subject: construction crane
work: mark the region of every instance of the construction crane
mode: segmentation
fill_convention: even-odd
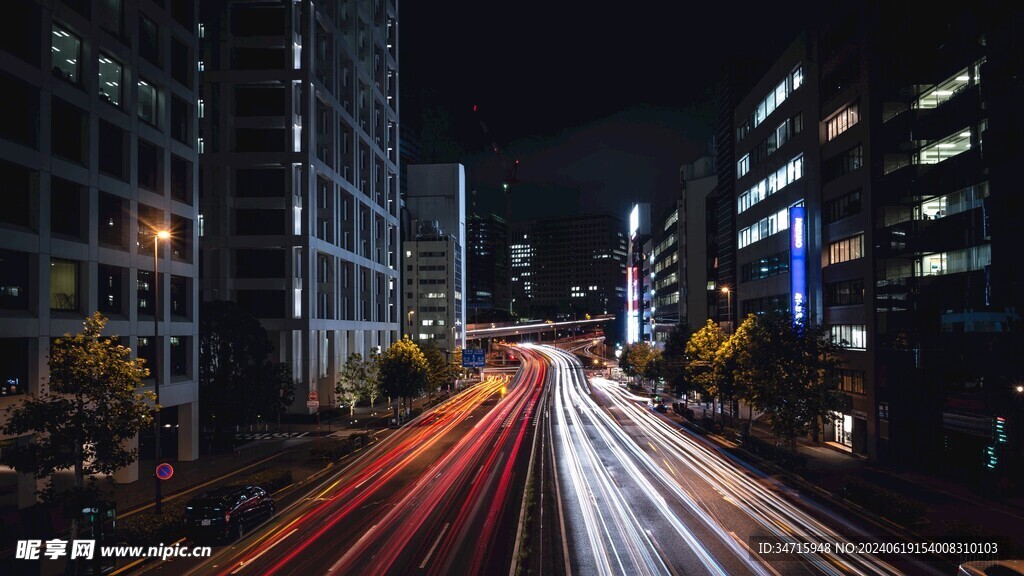
[[[518,167],[520,162],[517,159],[510,163],[495,140],[493,138],[487,125],[479,114],[479,107],[473,104],[473,112],[478,115],[478,120],[485,137],[491,140],[491,149],[500,159],[504,173],[505,180],[502,184],[502,188],[505,195],[506,203],[505,217],[507,226],[511,226],[511,187],[519,182],[517,176]]]

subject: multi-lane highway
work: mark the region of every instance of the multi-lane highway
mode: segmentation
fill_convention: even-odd
[[[544,379],[544,365],[537,363],[513,377],[494,377],[472,387],[407,425],[284,510],[265,528],[239,543],[222,549],[211,559],[186,571],[192,574],[240,575],[245,574],[481,574],[509,572],[533,436],[532,419],[538,405]],[[164,565],[164,573],[183,573],[181,564],[168,570]]]
[[[883,558],[868,554],[845,554],[834,551],[834,543],[880,541],[879,537],[803,498],[791,490],[673,425],[616,383],[598,379],[588,382],[577,359],[572,354],[550,347],[534,347],[550,361],[548,372],[551,399],[550,414],[544,427],[555,470],[554,483],[566,535],[564,544],[569,570],[575,574],[892,574],[933,572],[927,565],[915,560]],[[799,554],[760,553],[762,543],[832,544],[833,552],[803,549]]]

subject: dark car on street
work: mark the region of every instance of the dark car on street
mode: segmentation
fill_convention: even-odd
[[[246,531],[265,519],[272,517],[275,512],[275,502],[272,496],[259,486],[247,485],[216,487],[192,498],[185,506],[185,523],[190,536],[199,539],[211,539],[228,540],[242,537]]]

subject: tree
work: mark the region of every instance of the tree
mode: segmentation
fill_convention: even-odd
[[[827,423],[833,419],[832,412],[838,408],[839,397],[836,391],[839,346],[820,325],[794,321],[792,315],[787,312],[756,317],[750,322],[747,341],[741,354],[737,355],[737,379],[745,385],[751,403],[766,414],[773,434],[787,440],[792,450],[796,452],[796,439],[811,432],[816,434],[819,419]]]
[[[371,409],[375,407],[375,400],[380,397],[381,393],[379,363],[380,357],[379,348],[372,348],[368,357],[364,363],[366,374],[363,391],[364,396],[370,400]]]
[[[647,342],[642,341],[628,345],[624,355],[623,355],[626,360],[623,372],[631,376],[638,376],[649,379],[657,376],[658,363],[660,359],[661,355],[660,351],[654,348]]]
[[[685,397],[691,388],[691,384],[687,376],[686,367],[688,363],[688,358],[686,354],[686,345],[690,337],[689,327],[684,323],[679,323],[669,332],[662,355],[661,374],[676,396]]]
[[[712,364],[712,371],[718,396],[724,401],[735,399],[738,395],[749,400],[748,389],[738,376],[740,363],[745,359],[750,352],[749,342],[751,328],[757,317],[751,313],[744,321],[732,334],[728,335],[716,351]]]
[[[264,417],[277,416],[294,401],[294,387],[288,366],[268,360],[273,346],[265,330],[257,319],[237,304],[229,301],[203,302],[201,309],[200,333],[199,384],[201,417],[205,424],[217,431],[254,421]]]
[[[350,416],[354,415],[354,409],[357,402],[365,397],[366,393],[368,376],[367,363],[359,353],[351,353],[339,373],[335,390],[339,398],[350,406]]]
[[[446,359],[444,352],[433,343],[428,343],[420,347],[428,363],[430,374],[426,390],[431,394],[438,392],[444,386],[452,383],[457,376],[455,366]]]
[[[720,348],[726,340],[726,335],[717,323],[709,319],[703,328],[692,334],[687,343],[685,349],[689,362],[686,371],[691,383],[714,398],[719,395],[718,382],[714,369],[714,362]]]
[[[392,344],[380,357],[378,362],[380,387],[383,393],[391,397],[404,398],[408,401],[426,389],[430,375],[429,365],[423,353],[419,348],[406,334],[402,339]]]
[[[72,539],[78,535],[77,517],[83,507],[96,505],[100,495],[95,477],[86,485],[85,478],[98,474],[110,475],[137,460],[139,450],[126,448],[126,443],[152,424],[148,400],[155,400],[152,393],[139,391],[141,380],[150,374],[143,359],[132,359],[130,349],[117,343],[116,337],[100,337],[108,319],[98,312],[84,320],[82,332],[73,336],[66,334],[52,343],[49,356],[49,381],[38,395],[32,395],[19,404],[8,408],[8,420],[3,429],[4,434],[17,436],[32,433],[33,437],[27,445],[4,450],[2,462],[21,472],[34,475],[38,479],[48,478],[46,486],[39,494],[45,502],[63,505],[64,512],[72,519]],[[58,493],[51,482],[53,473],[73,468],[74,482],[72,489]]]

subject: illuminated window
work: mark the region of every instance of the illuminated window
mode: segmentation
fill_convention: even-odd
[[[99,58],[99,63],[98,67],[99,75],[99,94],[102,99],[116,106],[120,107],[121,103],[122,66],[118,63],[110,58],[101,54]]]
[[[859,122],[858,104],[855,103],[842,110],[827,122],[827,140],[830,141],[854,125]]]
[[[77,37],[54,23],[52,27],[51,49],[52,55],[52,70],[53,74],[75,84],[79,84],[80,56],[81,41]]]
[[[863,233],[855,236],[847,238],[831,243],[829,249],[829,264],[835,264],[861,258],[864,256],[864,238]]]
[[[866,325],[834,325],[830,327],[830,333],[833,341],[841,347],[849,349],[866,349]]]

